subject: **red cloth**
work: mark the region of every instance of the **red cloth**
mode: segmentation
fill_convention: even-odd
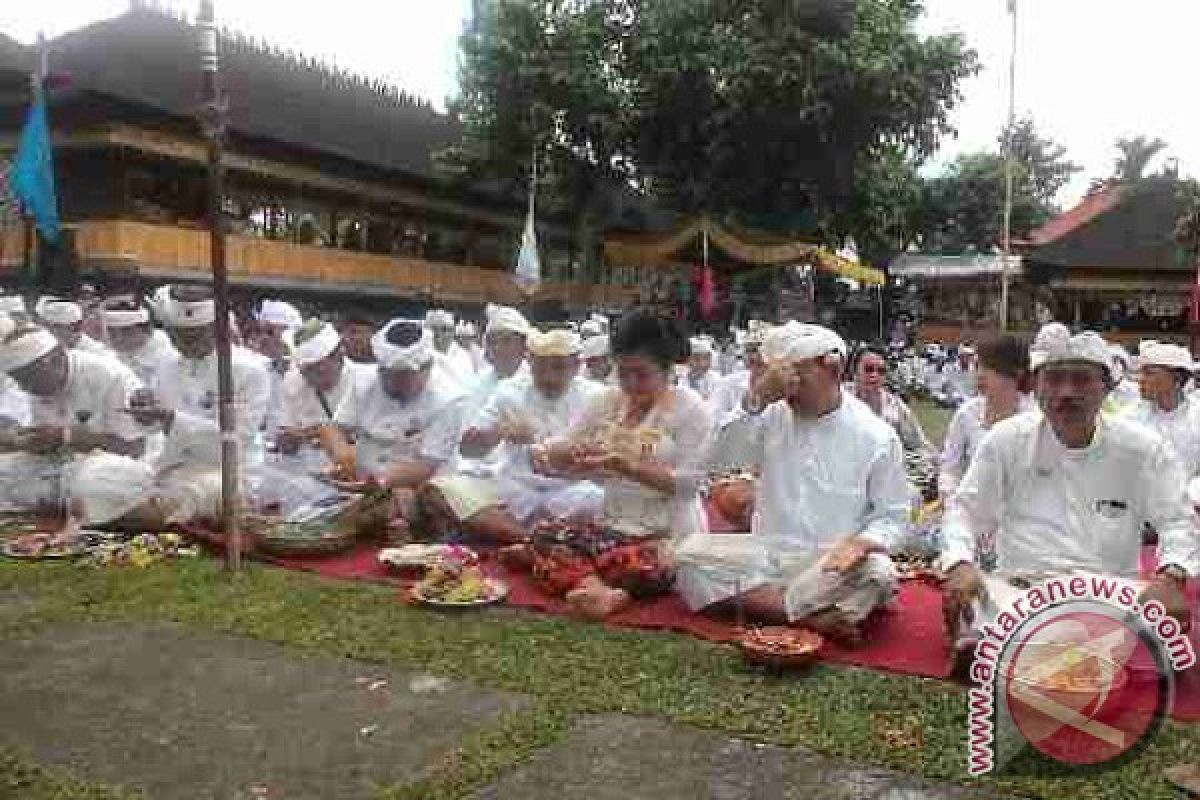
[[[865,645],[851,649],[827,641],[820,658],[830,663],[858,666],[902,674],[944,678],[950,673],[949,650],[943,633],[941,593],[936,587],[917,581],[903,582],[897,601],[868,629]],[[715,642],[732,642],[740,638],[735,622],[689,612],[677,595],[673,593],[635,605],[607,619],[605,623],[618,627],[677,631]],[[406,585],[378,563],[376,546],[362,546],[342,554],[325,558],[275,559],[273,563],[288,568],[314,572],[325,577]],[[555,615],[567,615],[568,607],[561,599],[545,594],[527,573],[510,571],[485,552],[483,566],[487,574],[504,579],[509,588],[507,605]],[[1184,721],[1200,721],[1200,668],[1194,668],[1178,676],[1173,716]],[[1191,634],[1196,645],[1196,627]]]

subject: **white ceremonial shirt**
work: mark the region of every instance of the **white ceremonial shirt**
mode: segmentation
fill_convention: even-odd
[[[130,396],[142,386],[133,372],[114,358],[76,350],[67,350],[68,370],[66,386],[57,394],[49,397],[30,395],[31,422],[35,426],[68,427],[81,426],[92,432],[116,436],[128,442],[145,439],[146,433],[125,410],[129,409]]]
[[[7,424],[19,427],[29,427],[31,423],[31,398],[12,378],[5,374],[0,377],[0,426]]]
[[[1161,435],[1173,448],[1189,479],[1200,473],[1200,403],[1190,396],[1185,396],[1180,404],[1171,411],[1163,411],[1148,400],[1142,399],[1123,414],[1127,419],[1142,424]]]
[[[690,373],[685,372],[682,377],[680,383],[687,386],[700,395],[702,399],[708,402],[711,400],[720,382],[721,376],[717,374],[715,370],[710,369],[698,378],[693,378]]]
[[[465,390],[470,388],[476,373],[470,354],[463,348],[455,342],[450,345],[445,353],[435,350],[435,363]]]
[[[735,371],[723,377],[718,383],[709,399],[709,404],[713,411],[714,419],[719,423],[723,421],[728,414],[740,408],[750,385],[750,372],[744,369]]]
[[[536,443],[564,435],[572,425],[579,421],[603,387],[583,377],[576,377],[565,392],[557,398],[549,398],[537,390],[531,376],[527,374],[503,381],[489,401],[470,424],[481,429],[494,429],[506,420],[516,420],[531,425]],[[535,474],[532,468],[528,447],[502,441],[490,455],[495,456],[481,462],[491,466],[491,477],[501,477],[535,488],[557,487],[567,483],[561,479]]]
[[[967,399],[956,411],[946,431],[940,461],[939,492],[944,498],[952,494],[968,469],[980,443],[990,429],[986,426],[987,402],[983,396]],[[1037,406],[1030,395],[1022,395],[1018,402],[1018,414],[1035,410]]]
[[[216,352],[198,360],[185,358],[177,351],[169,358],[164,359],[153,383],[153,389],[163,406],[174,409],[177,415],[189,414],[204,420],[218,421],[218,396]],[[260,355],[235,345],[231,351],[234,401],[237,412],[237,421],[245,457],[249,462],[262,461],[262,431],[270,398],[270,378]]]
[[[729,418],[717,437],[715,450],[720,450],[724,437],[732,435],[749,443],[753,463],[761,467],[753,531],[766,547],[785,554],[821,553],[846,536],[861,535],[889,548],[904,535],[910,504],[902,447],[895,430],[858,399],[843,391],[840,407],[817,419],[799,418],[783,400],[772,404],[758,416],[740,410]]]
[[[420,460],[441,466],[451,460],[458,448],[464,396],[461,388],[436,369],[432,371],[426,388],[418,397],[406,404],[402,404],[384,392],[376,366],[364,379],[357,381],[337,409],[334,420],[337,425],[355,433],[358,470],[364,476],[383,477],[394,462],[408,460]]]
[[[70,349],[97,355],[113,356],[113,351],[104,344],[89,336],[86,333],[81,335],[79,340],[73,348]]]
[[[142,348],[131,353],[113,351],[118,359],[133,371],[146,386],[154,385],[158,372],[162,369],[165,362],[178,355],[167,334],[161,330],[155,330]]]
[[[290,368],[281,383],[281,409],[279,417],[279,426],[286,429],[309,428],[333,423],[333,417],[344,398],[350,393],[356,381],[368,381],[375,369],[375,365],[361,365],[345,358],[339,381],[332,390],[324,394],[324,405],[313,386],[307,381],[297,367]]]
[[[1063,572],[1077,570],[1133,577],[1137,576],[1143,527],[1149,523],[1159,534],[1161,565],[1175,564],[1195,574],[1197,545],[1185,496],[1186,478],[1169,445],[1157,434],[1127,419],[1101,414],[1092,444],[1075,451],[1063,446],[1042,414],[1030,412],[1002,421],[984,438],[956,494],[950,499],[943,524],[944,548],[942,559],[944,568],[975,559],[974,541],[994,538],[999,571]]]

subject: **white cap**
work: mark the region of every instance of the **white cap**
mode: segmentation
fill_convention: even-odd
[[[1167,343],[1153,342],[1145,342],[1139,349],[1139,363],[1143,366],[1152,365],[1172,369],[1191,371],[1195,366],[1189,350],[1179,345]]]
[[[475,336],[477,333],[476,325],[470,321],[462,320],[456,326],[455,332],[457,336]]]
[[[713,344],[711,339],[703,335],[698,337],[692,337],[689,342],[691,350],[691,355],[713,355]]]
[[[9,373],[27,366],[44,357],[60,346],[59,342],[51,333],[41,328],[30,327],[18,335],[18,326],[10,317],[5,316],[0,319],[0,371]]]
[[[83,317],[82,307],[77,303],[48,296],[41,297],[35,306],[36,315],[43,323],[58,326],[69,326],[77,324],[82,321]]]
[[[261,304],[257,318],[259,322],[290,329],[299,328],[303,323],[303,318],[299,311],[292,305],[284,301],[265,299]]]
[[[766,333],[762,350],[764,358],[769,362],[775,363],[785,361],[811,359],[835,353],[845,357],[847,350],[844,340],[834,331],[819,325],[789,321],[787,324],[773,328]]]
[[[488,304],[485,310],[487,325],[485,333],[511,333],[521,335],[528,335],[532,329],[525,317],[518,311],[511,307]]]
[[[301,367],[310,365],[323,360],[331,355],[341,343],[341,338],[334,326],[328,323],[324,323],[316,334],[295,346],[293,353],[295,363]]]
[[[424,328],[421,335],[416,342],[406,347],[395,345],[388,341],[388,334],[395,325],[407,322],[420,325],[420,320],[393,319],[384,326],[371,338],[372,350],[379,365],[385,369],[415,371],[421,369],[430,363],[434,357],[434,349],[432,335],[428,328]]]
[[[604,334],[604,327],[598,320],[592,319],[587,319],[580,326],[580,333],[585,336],[590,337],[600,336]]]
[[[10,314],[17,313],[26,313],[26,305],[23,297],[16,295],[0,295],[0,313]]]
[[[215,324],[215,303],[211,297],[195,301],[182,301],[177,299],[171,285],[164,285],[154,292],[150,302],[152,309],[164,326],[178,328],[194,328]]]
[[[1102,367],[1111,376],[1113,369],[1112,359],[1105,341],[1096,332],[1086,331],[1063,339],[1062,332],[1056,332],[1043,338],[1040,331],[1038,337],[1039,350],[1031,352],[1031,365],[1034,370],[1046,365],[1058,363],[1081,362],[1092,363]],[[1066,327],[1061,326],[1064,333]]]
[[[553,330],[545,332],[534,330],[528,335],[527,344],[529,354],[534,357],[566,357],[579,354],[581,347],[581,339],[577,333],[567,330]]]
[[[438,309],[427,311],[425,319],[425,325],[430,328],[453,328],[455,324],[455,318],[449,311]]]
[[[605,335],[600,335],[585,340],[582,345],[582,356],[585,360],[604,357],[610,356],[610,343],[609,336]]]

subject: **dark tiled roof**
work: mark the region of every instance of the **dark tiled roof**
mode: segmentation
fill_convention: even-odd
[[[1085,196],[1076,206],[1052,218],[1039,228],[1031,233],[1028,240],[1030,244],[1039,245],[1050,243],[1074,231],[1078,228],[1112,209],[1121,198],[1121,187],[1116,184],[1110,184]]]
[[[1193,267],[1175,240],[1176,223],[1183,209],[1177,193],[1176,181],[1153,177],[1133,186],[1123,187],[1114,199],[1086,198],[1081,205],[1089,214],[1073,209],[1063,215],[1067,219],[1056,236],[1033,246],[1028,255],[1029,260],[1040,264],[1064,267],[1191,271]],[[1053,229],[1054,220],[1045,227]]]
[[[0,32],[0,71],[26,72],[30,69],[31,57],[30,51],[18,41]]]
[[[449,117],[410,97],[250,40],[223,32],[220,38],[221,81],[230,103],[229,124],[234,132],[323,152],[369,165],[421,176],[432,176],[431,154],[459,139],[459,126]],[[154,10],[137,9],[67,34],[49,42],[51,69],[70,73],[72,87],[87,89],[189,118],[196,113],[201,84],[196,28],[184,21]]]

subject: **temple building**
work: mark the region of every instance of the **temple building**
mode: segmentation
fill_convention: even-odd
[[[423,102],[392,88],[224,30],[219,38],[221,84],[228,99],[227,176],[228,265],[235,292],[260,292],[395,307],[398,301],[467,306],[487,301],[516,302],[522,298],[511,277],[525,215],[525,198],[448,184],[434,170],[436,153],[459,140],[458,123]],[[201,82],[197,29],[184,18],[136,4],[129,11],[46,42],[50,74],[63,77],[47,93],[60,212],[65,228],[63,254],[77,275],[99,283],[204,280],[210,271],[209,238],[206,228],[206,145],[197,120]],[[620,307],[637,295],[637,287],[572,283],[578,259],[569,225],[563,219],[538,219],[538,235],[545,282],[534,300],[566,307]],[[29,103],[29,72],[38,56],[30,49],[0,35],[0,161],[12,157]],[[0,233],[0,270],[13,279],[24,258],[23,226],[10,215]]]

